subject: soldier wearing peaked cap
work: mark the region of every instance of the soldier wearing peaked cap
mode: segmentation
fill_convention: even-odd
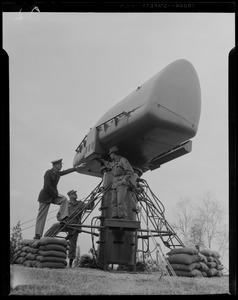
[[[61,209],[61,214],[60,219],[62,220],[68,218],[68,203],[66,197],[58,193],[57,187],[60,177],[64,175],[69,174],[77,170],[78,167],[82,167],[83,165],[65,170],[61,171],[62,167],[62,159],[59,159],[52,161],[52,168],[46,171],[44,175],[44,184],[42,189],[39,194],[38,198],[39,206],[35,230],[35,239],[39,239],[42,237],[49,208],[51,203],[54,204],[60,205]]]
[[[62,160],[64,159],[56,159],[58,160],[51,161],[51,162],[53,166],[57,164],[62,164]]]

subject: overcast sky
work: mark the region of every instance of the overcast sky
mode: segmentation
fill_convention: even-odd
[[[14,227],[19,220],[23,223],[32,220],[22,226],[24,238],[33,239],[35,222],[38,210],[38,195],[43,185],[44,172],[51,167],[51,160],[63,158],[63,169],[71,167],[77,146],[88,132],[106,111],[170,63],[178,59],[188,59],[197,71],[201,87],[201,116],[197,134],[193,139],[192,152],[168,163],[156,170],[145,173],[143,177],[149,184],[152,190],[166,207],[165,216],[171,221],[174,206],[179,199],[187,197],[196,200],[209,190],[224,207],[228,216],[228,166],[228,53],[235,45],[235,15],[231,13],[80,13],[3,13],[3,47],[9,55],[10,89],[10,226]],[[75,173],[61,177],[58,187],[60,194],[66,194],[71,189],[77,189],[79,198],[86,197],[101,179]],[[90,239],[86,234],[80,235],[79,244],[83,253],[87,252],[90,247]],[[51,219],[46,224],[46,231],[56,220],[55,216],[59,206],[51,205],[50,211],[56,211],[48,215]],[[101,214],[97,209],[95,215]]]

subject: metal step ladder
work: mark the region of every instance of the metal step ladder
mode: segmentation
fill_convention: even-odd
[[[143,217],[147,230],[140,233],[142,234],[138,236],[145,241],[149,241],[150,236],[151,238],[159,237],[162,241],[165,246],[170,249],[179,247],[178,248],[184,247],[183,243],[171,226],[167,221],[164,214],[165,213],[165,209],[163,205],[159,199],[155,195],[150,188],[147,182],[143,179],[139,179],[138,188],[131,186],[132,191],[136,194],[137,204],[140,208],[140,214],[143,214]]]
[[[100,186],[102,185],[102,180],[91,193],[87,196],[83,202],[83,203],[87,202],[87,205],[80,209],[81,204],[76,205],[76,206],[72,214],[63,222],[59,222],[55,224],[46,232],[44,236],[51,237],[58,237],[57,235],[61,232],[66,232],[70,229],[79,230],[86,232],[86,231],[82,230],[81,226],[84,227],[83,225],[86,220],[101,200],[103,193],[105,193],[110,187],[111,186],[104,187]],[[80,226],[78,224],[74,224],[74,221],[75,217],[79,214],[81,214],[82,218],[81,224]],[[94,207],[91,211],[87,210],[88,209],[86,208],[91,206],[92,202],[94,202]],[[92,232],[87,232],[88,233],[93,234],[98,236],[99,235]],[[89,228],[91,228],[91,226],[90,226],[85,226]]]
[[[139,188],[135,188],[135,186],[131,185],[130,189],[136,196],[137,201],[137,205],[140,209],[140,212],[138,213],[138,220],[143,221],[139,215],[143,214],[143,216],[147,230],[138,229],[138,238],[143,239],[144,241],[149,243],[149,238],[159,237],[162,241],[165,246],[170,249],[178,247],[184,247],[183,243],[177,235],[176,233],[167,221],[164,214],[165,210],[164,206],[161,202],[154,194],[151,190],[147,182],[143,179],[139,179]],[[87,206],[91,206],[91,201],[97,201],[91,211],[87,211],[87,207],[79,211],[80,204],[76,207],[74,211],[68,218],[64,223],[58,223],[58,226],[53,227],[46,232],[45,236],[57,237],[60,232],[67,232],[67,228],[76,229],[83,229],[72,222],[79,213],[82,213],[82,220],[81,225],[83,225],[86,220],[101,200],[103,195],[110,189],[111,185],[103,187],[101,181],[89,195],[85,198],[84,202],[88,201]],[[86,226],[90,228],[95,226]],[[93,231],[90,233],[94,234]]]

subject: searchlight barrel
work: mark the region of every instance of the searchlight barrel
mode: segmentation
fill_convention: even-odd
[[[190,62],[183,59],[175,61],[167,66],[106,112],[91,129],[77,148],[73,163],[73,167],[85,162],[85,167],[79,169],[78,172],[87,175],[102,177],[100,165],[95,158],[105,155],[111,146],[117,145],[122,155],[128,159],[135,168],[139,168],[144,172],[155,169],[167,162],[191,151],[192,145],[191,139],[196,135],[198,128],[201,110],[201,93],[199,79],[196,70]]]

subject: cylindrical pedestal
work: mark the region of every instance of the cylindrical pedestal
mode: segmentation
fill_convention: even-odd
[[[101,210],[101,226],[105,226],[105,229],[101,229],[99,239],[97,242],[98,244],[98,263],[105,266],[109,264],[117,264],[134,265],[136,259],[137,239],[137,235],[138,221],[136,221],[136,213],[135,209],[136,207],[135,202],[136,198],[132,190],[127,192],[125,201],[126,205],[127,213],[127,219],[125,220],[111,219],[111,201],[112,191],[110,190],[104,194],[102,198],[100,210]],[[104,174],[104,179],[106,183],[110,180],[109,173]]]

